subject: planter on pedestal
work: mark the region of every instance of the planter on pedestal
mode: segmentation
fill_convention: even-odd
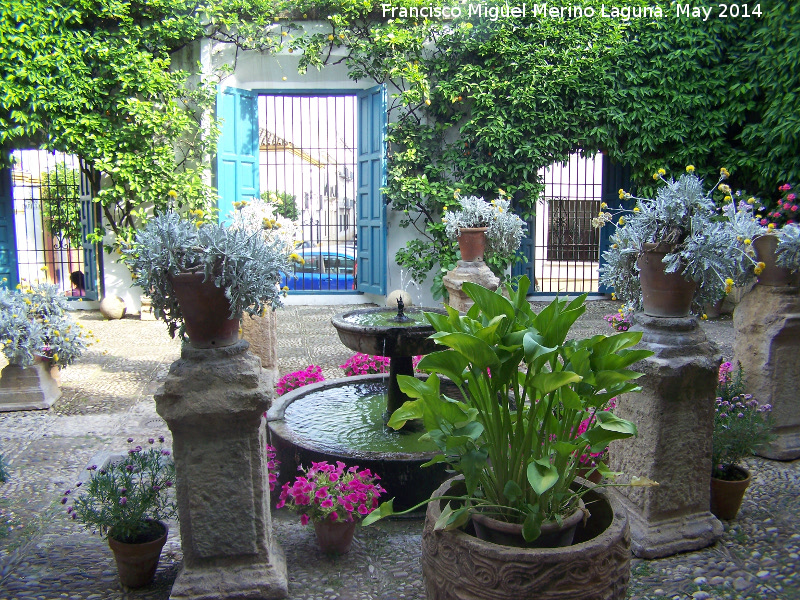
[[[586,522],[578,524],[573,545],[560,548],[519,548],[500,545],[478,539],[467,530],[437,531],[433,527],[443,507],[437,499],[428,505],[422,543],[422,568],[428,600],[550,600],[572,598],[599,598],[614,600],[626,598],[630,574],[630,539],[626,514],[619,502],[599,488],[585,494],[584,499],[593,514]],[[450,479],[434,493],[434,497],[447,495],[454,480]]]
[[[777,236],[771,235],[763,235],[753,240],[752,245],[754,249],[757,260],[764,263],[765,266],[762,272],[757,276],[758,284],[769,286],[788,286],[797,285],[800,273],[794,273],[789,269],[776,266],[776,252],[778,241]]]
[[[166,542],[168,534],[168,526],[160,521],[153,521],[151,526],[149,539],[140,543],[126,543],[118,541],[113,538],[113,529],[109,534],[108,543],[114,555],[117,566],[120,582],[124,586],[131,588],[138,588],[146,586],[153,580],[159,561],[162,549]]]
[[[727,472],[736,474],[739,478],[728,480],[711,477],[710,511],[720,519],[730,520],[735,518],[738,513],[746,490],[750,483],[751,479],[749,472],[747,470],[737,466],[729,466]]]
[[[462,260],[468,262],[483,262],[486,242],[486,237],[487,227],[479,227],[477,228],[463,228],[459,229],[458,245],[462,256]]]
[[[204,281],[204,273],[181,273],[172,277],[171,282],[184,319],[185,328],[191,345],[196,348],[219,348],[233,345],[239,340],[239,320],[230,319],[230,301],[225,295],[225,290],[216,286],[212,277]]]
[[[322,551],[327,554],[344,554],[350,551],[356,525],[356,521],[342,522],[334,522],[329,519],[322,521],[316,521],[313,523],[318,543]]]
[[[0,374],[0,412],[24,410],[48,409],[61,396],[59,367],[53,364],[49,358],[36,356],[34,364],[28,367],[10,364],[3,368]]]
[[[696,287],[696,282],[685,279],[679,272],[666,274],[663,260],[666,255],[671,252],[671,248],[662,244],[645,243],[636,265],[640,268],[640,283],[642,291],[643,311],[646,315],[658,317],[684,317],[690,313],[692,301]]]

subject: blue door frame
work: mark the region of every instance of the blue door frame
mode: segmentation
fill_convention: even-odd
[[[357,234],[358,242],[357,293],[385,294],[387,277],[386,222],[386,203],[382,190],[386,184],[387,169],[386,156],[386,136],[388,124],[386,85],[381,85],[366,89],[304,90],[240,89],[220,86],[217,97],[217,117],[223,120],[219,142],[214,180],[219,196],[218,205],[220,222],[225,220],[232,209],[234,202],[259,196],[258,95],[309,96],[334,96],[339,95],[358,96],[358,147]]]

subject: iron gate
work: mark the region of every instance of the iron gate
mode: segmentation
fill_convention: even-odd
[[[12,154],[11,180],[18,276],[31,283],[48,282],[59,286],[69,298],[97,299],[96,267],[94,250],[87,251],[86,234],[93,229],[94,211],[90,190],[81,174],[77,158],[65,154],[34,150],[15,150]]]
[[[600,232],[592,227],[591,220],[599,211],[602,193],[602,157],[582,158],[576,154],[563,164],[557,163],[539,171],[546,190],[535,207],[535,214],[528,222],[528,237],[522,240],[521,250],[527,258],[527,263],[514,265],[513,275],[526,274],[532,280],[534,293],[544,294],[598,292],[600,241]]]
[[[281,282],[292,290],[332,292],[352,291],[356,288],[357,270],[356,248],[357,132],[356,95],[323,96],[315,95],[260,95],[259,100],[259,170],[261,197],[274,206],[277,213],[290,221],[295,230],[296,253],[300,259],[293,274]]]

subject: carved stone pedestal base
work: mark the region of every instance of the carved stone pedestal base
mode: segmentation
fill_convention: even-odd
[[[734,356],[744,369],[748,392],[762,404],[771,404],[775,438],[771,443],[757,450],[758,454],[767,458],[782,460],[792,460],[800,458],[800,342],[800,290],[796,287],[777,287],[758,284],[741,300],[734,314],[735,339],[734,344]]]
[[[180,359],[172,364],[164,386],[155,396],[157,412],[166,420],[172,433],[177,483],[176,489],[184,563],[172,589],[170,599],[191,600],[231,599],[244,600],[283,598],[288,594],[285,558],[272,537],[267,466],[264,410],[268,408],[272,392],[273,378],[262,372],[259,358],[247,351],[248,342],[240,341],[232,346],[215,349],[197,349],[184,345]]]
[[[483,260],[479,261],[458,261],[456,268],[448,272],[443,278],[443,283],[449,294],[449,306],[460,312],[466,312],[474,303],[462,290],[463,283],[471,282],[486,288],[491,291],[497,290],[500,281],[492,272]]]
[[[49,363],[38,359],[31,367],[23,367],[16,365],[7,365],[0,373],[0,412],[12,411],[49,409],[56,400],[61,396],[60,381],[60,375],[58,367],[50,367]]]
[[[723,533],[722,525],[710,512],[711,438],[717,375],[721,357],[716,346],[708,340],[694,317],[678,318],[650,317],[637,312],[633,330],[643,330],[643,339],[637,347],[653,351],[654,355],[630,367],[645,374],[637,380],[643,392],[621,395],[614,413],[637,424],[638,435],[634,438],[613,442],[610,451],[612,470],[625,472],[625,477],[644,476],[660,483],[657,487],[621,487],[611,489],[621,499],[629,514],[631,533],[631,549],[635,555],[645,558],[663,557],[712,545]]]

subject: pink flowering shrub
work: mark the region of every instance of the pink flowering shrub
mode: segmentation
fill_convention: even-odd
[[[269,486],[270,492],[274,491],[277,485],[279,472],[278,468],[280,464],[276,457],[276,449],[268,444],[266,445],[268,476]]]
[[[602,452],[583,454],[579,457],[579,466],[584,467],[590,466],[594,467],[596,463],[596,459],[602,459],[609,449],[605,448]],[[575,435],[576,438],[587,431],[590,425],[594,424],[596,420],[594,413],[590,416],[582,420]],[[616,398],[612,398],[603,410],[609,411],[616,407]]]
[[[629,317],[622,313],[616,313],[608,314],[603,317],[615,331],[622,332],[626,331],[630,328],[631,324]]]
[[[302,474],[297,476],[293,483],[287,482],[282,487],[276,508],[288,507],[301,515],[301,521],[303,525],[328,519],[335,522],[348,522],[360,520],[379,506],[378,498],[386,491],[376,482],[381,478],[367,469],[360,470],[358,466],[347,467],[343,462],[337,461],[336,466],[323,462],[313,463],[310,469],[298,468]]]
[[[339,365],[345,372],[345,376],[349,376],[389,373],[390,359],[387,357],[370,355],[362,353],[356,353],[343,364]],[[416,356],[411,360],[415,369],[423,356]]]
[[[320,366],[313,365],[309,365],[306,369],[286,374],[279,380],[276,387],[276,391],[279,396],[300,387],[313,383],[324,381],[324,377]]]

